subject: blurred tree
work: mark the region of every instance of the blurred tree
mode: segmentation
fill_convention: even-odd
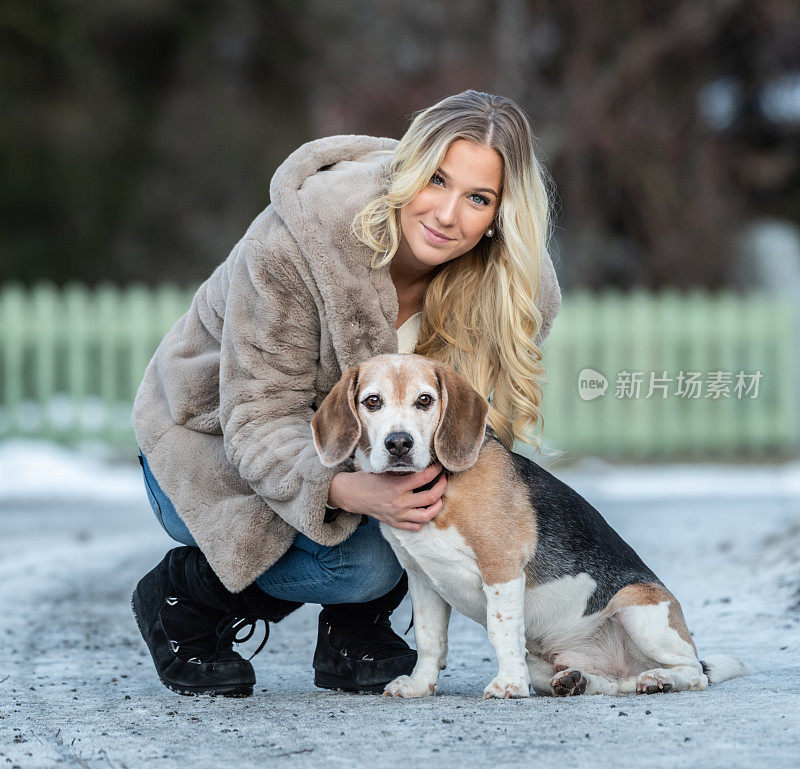
[[[719,286],[728,281],[731,244],[740,224],[766,214],[800,221],[800,7],[797,0],[685,0],[671,4],[648,0],[442,0],[340,0],[231,0],[114,0],[106,3],[0,0],[0,84],[7,107],[0,117],[0,279],[170,280],[196,284],[218,264],[267,200],[268,176],[287,154],[306,139],[343,132],[401,136],[413,112],[467,87],[515,97],[529,113],[557,187],[557,267],[565,285]]]
[[[197,283],[223,259],[254,215],[266,204],[269,173],[306,135],[305,104],[295,76],[307,50],[295,33],[303,3],[275,0],[267,4],[236,0],[222,5],[208,0],[117,0],[109,3],[3,0],[0,15],[0,83],[7,108],[0,119],[0,280],[69,279]]]
[[[800,16],[797,3],[772,0],[688,0],[673,5],[650,0],[620,3],[616,0],[495,0],[491,2],[352,2],[335,4],[311,0],[312,13],[305,20],[305,34],[317,52],[309,78],[311,117],[317,132],[362,130],[366,124],[383,133],[401,135],[410,109],[420,109],[448,94],[470,87],[515,97],[529,112],[558,188],[560,275],[568,285],[721,286],[728,278],[729,255],[739,222],[772,209],[797,219],[800,214],[778,204],[793,189],[800,192],[798,140],[800,125],[780,126],[758,108],[749,117],[743,108],[724,130],[710,124],[699,107],[705,90],[724,77],[739,83],[757,107],[761,91],[782,72],[800,72]]]
[[[558,58],[554,79],[564,96],[564,110],[558,121],[564,128],[564,143],[554,163],[568,216],[563,239],[574,281],[591,285],[699,286],[718,287],[728,280],[732,240],[743,219],[767,213],[766,201],[752,197],[754,174],[735,174],[739,159],[765,157],[752,132],[738,130],[746,113],[733,108],[729,127],[714,126],[699,106],[708,88],[724,79],[742,85],[756,99],[781,71],[800,71],[800,16],[797,4],[767,0],[716,0],[670,4],[654,2],[626,3],[592,0],[569,8],[557,3],[544,3],[543,16],[553,18],[570,52]],[[784,194],[790,175],[798,188],[800,122],[788,131],[759,110],[752,127],[780,148],[786,166],[783,180],[772,179],[774,194]],[[780,46],[785,52],[779,66],[775,54]]]

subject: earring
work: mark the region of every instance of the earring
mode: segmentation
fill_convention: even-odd
[[[494,228],[490,227],[486,230],[485,234],[487,238],[488,236],[489,238],[493,237],[494,233]]]

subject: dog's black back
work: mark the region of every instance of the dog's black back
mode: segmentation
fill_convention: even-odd
[[[596,588],[587,605],[585,613],[590,614],[602,609],[616,592],[629,584],[646,582],[662,584],[657,577],[593,506],[571,488],[535,463],[520,455],[508,452],[520,480],[528,491],[531,504],[536,511],[538,539],[535,554],[529,566],[535,581],[543,583],[563,577],[587,573],[596,583]],[[498,440],[487,435],[487,439]]]

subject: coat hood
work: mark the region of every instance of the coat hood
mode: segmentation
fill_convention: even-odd
[[[304,144],[291,154],[277,169],[270,183],[270,197],[273,207],[300,246],[310,251],[324,245],[327,252],[332,246],[339,252],[337,256],[346,257],[353,254],[341,253],[350,238],[350,224],[357,213],[370,201],[386,189],[388,182],[388,167],[398,140],[360,135],[342,135],[318,139]]]
[[[334,307],[331,319],[334,334],[341,338],[345,322],[367,330],[375,327],[378,311],[394,327],[398,315],[397,296],[387,266],[375,271],[368,266],[373,254],[350,233],[350,226],[357,213],[388,187],[389,165],[398,140],[361,135],[341,135],[314,140],[303,145],[290,155],[274,174],[269,188],[272,205],[290,232],[306,259],[327,306],[332,307],[330,292],[324,289],[331,281],[326,276],[337,275],[335,290],[340,303],[343,289],[353,308],[367,308],[360,318],[343,317]],[[561,303],[561,293],[550,256],[544,252],[541,262],[540,286],[537,305],[543,317],[543,324],[536,341],[540,345],[548,334]],[[380,349],[391,347],[391,339],[381,339]],[[339,281],[343,269],[350,277]],[[366,290],[370,283],[375,293]]]
[[[398,314],[397,295],[387,265],[377,270],[370,267],[373,252],[351,234],[351,225],[358,212],[387,189],[389,165],[398,142],[394,139],[355,135],[343,135],[319,139],[303,145],[290,155],[274,174],[270,186],[271,205],[298,246],[315,287],[322,297],[329,327],[339,353],[342,370],[358,361],[361,343],[374,352],[397,349],[396,336],[393,332]]]

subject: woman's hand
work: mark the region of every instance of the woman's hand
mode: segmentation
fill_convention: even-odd
[[[361,471],[336,473],[330,486],[329,504],[353,513],[365,514],[399,529],[418,531],[441,511],[443,505],[442,496],[447,486],[447,479],[444,472],[430,490],[415,493],[413,490],[430,482],[443,470],[438,462],[420,472],[407,475],[399,475],[391,473],[372,474]]]

